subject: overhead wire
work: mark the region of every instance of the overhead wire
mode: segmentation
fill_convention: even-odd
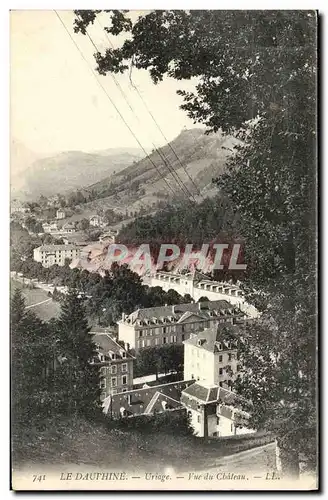
[[[145,154],[147,159],[158,172],[161,177],[166,184],[170,191],[172,191],[175,197],[176,193],[161,172],[154,161],[150,157],[145,149],[119,110],[111,98],[106,89],[102,84],[93,70],[87,59],[84,55],[83,52],[75,41],[56,9],[54,11],[65,30],[74,44],[83,59],[86,63],[90,70],[92,74],[101,88],[124,123],[138,144]]]
[[[186,174],[195,188],[196,189],[197,195],[201,196],[201,193],[198,187],[186,169],[176,152],[171,144],[168,140],[147,104],[143,98],[139,90],[133,83],[130,76],[129,75],[130,81],[133,88],[137,93],[139,97],[145,108],[149,114],[152,120],[155,124],[157,128],[166,142],[170,150],[171,150]],[[179,176],[177,172],[174,171],[172,165],[170,165],[173,171],[170,173],[174,176],[173,173],[174,172],[176,179],[180,186],[183,184],[184,188],[192,198],[196,201],[193,195],[183,181]],[[115,48],[109,37],[107,32],[96,15],[96,19],[99,25],[104,31],[107,39],[113,49]],[[170,162],[159,149],[154,146],[156,150],[160,155],[165,162]],[[100,51],[95,47],[98,52]]]

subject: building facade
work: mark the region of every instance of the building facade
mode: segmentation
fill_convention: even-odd
[[[190,421],[196,435],[200,437],[214,436],[228,436],[253,432],[248,426],[248,414],[241,410],[240,396],[231,391],[233,383],[239,376],[242,368],[238,353],[238,347],[241,339],[245,340],[245,319],[232,324],[220,324],[204,330],[184,341],[184,379],[195,379],[195,383],[182,392],[181,400],[187,410],[190,417]]]
[[[204,330],[204,328],[216,325],[222,323],[233,323],[238,319],[247,317],[241,310],[224,300],[204,302],[172,305],[141,309],[139,309],[128,315],[123,314],[121,320],[117,322],[119,339],[125,342],[137,353],[139,349],[152,346],[175,343],[180,344],[189,338],[191,334]]]
[[[64,210],[60,209],[58,209],[56,213],[56,217],[58,220],[65,219],[66,215]]]
[[[56,264],[60,266],[64,266],[66,259],[72,260],[77,258],[80,253],[80,248],[73,245],[44,245],[39,247],[38,247],[33,250],[33,257],[36,262],[40,262],[43,267],[49,267]]]
[[[238,285],[224,282],[211,281],[208,277],[197,272],[182,274],[178,274],[166,272],[158,272],[153,275],[145,277],[145,283],[152,287],[159,286],[166,291],[173,289],[183,296],[188,294],[196,301],[205,296],[210,300],[225,300],[236,306],[240,307],[244,311],[251,317],[258,317],[258,312],[255,307],[247,303],[244,298],[243,293]]]
[[[181,392],[181,401],[186,409],[190,419],[190,423],[196,436],[201,437],[223,437],[251,433],[256,431],[248,427],[248,414],[240,409],[240,398],[234,393],[218,386],[204,384],[197,381]]]
[[[96,333],[94,334],[91,332],[97,351],[97,355],[94,359],[93,362],[100,365],[100,373],[101,377],[100,381],[101,395],[100,397],[101,401],[105,400],[108,396],[112,396],[117,393],[123,393],[129,391],[133,388],[133,362],[134,358],[127,348],[117,343],[112,336],[106,333]]]
[[[59,230],[57,222],[52,222],[48,223],[44,223],[42,224],[43,230],[46,233],[52,233],[56,234],[60,231]]]
[[[215,385],[226,388],[231,388],[234,380],[238,377],[241,367],[238,351],[238,338],[242,333],[246,324],[244,320],[239,320],[232,324],[219,324],[203,330],[196,334],[192,334],[189,339],[184,341],[184,378],[199,381],[206,384]]]

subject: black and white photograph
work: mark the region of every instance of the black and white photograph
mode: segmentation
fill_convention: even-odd
[[[10,344],[11,489],[15,491],[246,491],[319,490],[318,187],[318,12],[314,10],[138,10],[132,10],[14,9],[10,11]]]

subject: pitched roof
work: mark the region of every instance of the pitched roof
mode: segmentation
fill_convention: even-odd
[[[206,320],[217,315],[221,316],[230,315],[243,317],[244,313],[235,306],[225,300],[217,300],[215,301],[209,301],[198,303],[177,304],[172,306],[163,306],[139,309],[135,311],[125,318],[124,322],[134,324],[139,320],[141,324],[146,320],[151,321],[155,319],[167,318],[172,317],[172,321],[177,322],[185,315],[185,319],[196,314],[198,315],[200,319]],[[191,313],[188,315],[185,313]]]
[[[178,408],[182,406],[180,401],[181,393],[184,389],[194,382],[192,379],[188,381],[183,381],[173,382],[165,384],[133,390],[109,396],[103,401],[103,406],[106,413],[110,412],[110,403],[113,416],[120,416],[120,408],[124,408],[128,415],[138,415],[146,413],[153,413],[156,411],[163,411],[162,401],[166,401],[171,408]]]
[[[182,394],[193,398],[202,403],[219,402],[217,403],[231,404],[239,399],[239,396],[235,393],[232,392],[217,385],[207,386],[209,385],[204,385],[199,382],[196,382],[191,385],[182,391]]]
[[[227,348],[227,341],[235,341],[243,335],[245,335],[245,331],[246,321],[241,321],[236,324],[226,323],[222,323],[212,327],[206,328],[198,333],[193,335],[188,339],[184,341],[184,344],[192,345],[211,352],[215,352],[219,351],[219,344],[223,344]]]
[[[107,333],[95,333],[97,334],[92,334],[94,343],[99,347],[99,352],[105,355],[111,352],[115,353],[118,359],[134,358],[125,348],[120,345]],[[123,350],[126,354],[126,358],[123,358],[121,354]]]
[[[41,251],[48,251],[53,252],[53,251],[72,250],[78,250],[78,248],[74,245],[66,244],[68,245],[63,244],[65,245],[43,245],[37,248]]]

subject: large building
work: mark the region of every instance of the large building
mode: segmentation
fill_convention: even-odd
[[[192,334],[189,339],[184,341],[184,379],[194,379],[203,383],[228,388],[232,387],[232,382],[236,379],[241,368],[239,360],[238,349],[238,337],[245,324],[245,320],[236,324],[220,324],[203,330],[196,334]]]
[[[60,266],[64,266],[66,259],[71,260],[75,259],[79,256],[80,252],[80,248],[76,246],[72,245],[44,245],[34,249],[33,253],[33,257],[36,262],[40,262],[44,267],[50,267],[56,264]]]
[[[248,426],[248,414],[241,410],[241,398],[231,391],[233,381],[240,376],[241,367],[238,354],[238,342],[245,337],[245,320],[237,324],[220,324],[200,332],[196,335],[192,335],[189,339],[184,342],[184,378],[197,380],[182,392],[181,401],[187,409],[194,432],[200,437],[215,436],[226,436],[254,432]]]
[[[234,393],[228,390],[218,386],[196,382],[182,391],[181,396],[181,402],[186,409],[190,419],[190,423],[196,436],[201,437],[217,437],[230,436],[251,433],[255,431],[248,427],[248,421],[249,415],[240,408],[240,402],[241,398]]]
[[[159,345],[176,343],[180,344],[189,338],[191,334],[220,323],[234,323],[237,319],[241,319],[246,317],[245,313],[225,300],[203,302],[173,305],[139,309],[128,315],[123,314],[121,319],[118,323],[118,331],[119,339],[129,344],[130,348],[135,349],[135,353],[141,348]]]
[[[94,360],[95,363],[99,363],[101,367],[100,370],[101,374],[100,387],[102,389],[101,396],[102,401],[109,396],[118,393],[122,393],[129,391],[133,388],[133,362],[134,358],[126,347],[119,344],[115,341],[113,337],[105,333],[95,333],[91,332],[95,344],[97,349],[97,355]]]
[[[188,294],[196,301],[205,296],[212,301],[225,300],[245,311],[250,317],[258,317],[258,312],[255,307],[247,303],[244,298],[243,293],[238,285],[224,282],[211,281],[208,277],[198,272],[192,272],[184,274],[178,274],[166,272],[158,272],[153,275],[145,277],[143,282],[152,287],[160,286],[163,290],[167,291],[173,289],[183,296]]]

